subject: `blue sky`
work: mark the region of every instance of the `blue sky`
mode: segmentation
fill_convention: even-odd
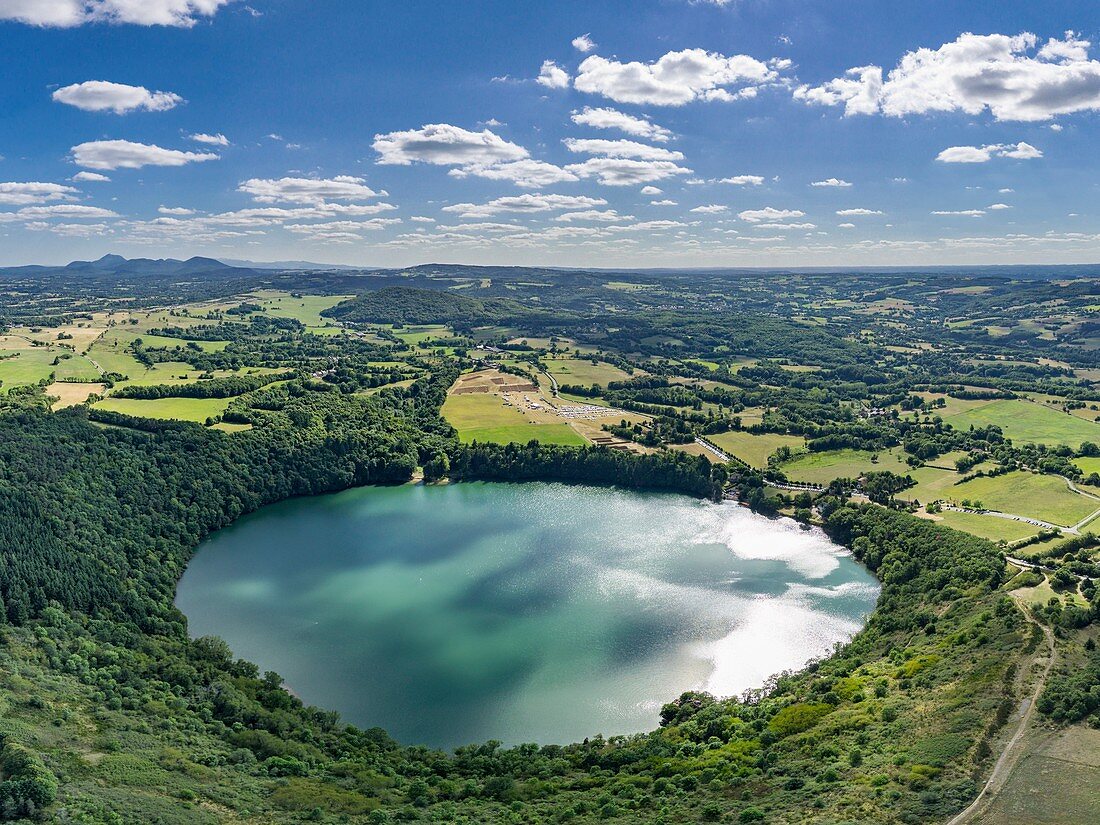
[[[902,265],[1100,261],[1098,117],[1100,101],[1100,8],[1082,2],[871,2],[867,0],[648,0],[557,3],[281,0],[0,0],[0,264],[55,263],[112,252],[153,257],[201,255],[268,260],[293,258],[385,266],[431,261],[604,266]]]

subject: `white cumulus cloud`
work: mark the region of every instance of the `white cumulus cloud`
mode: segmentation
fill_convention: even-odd
[[[887,75],[879,65],[850,68],[844,75],[817,86],[802,86],[795,90],[795,97],[810,103],[844,107],[846,115],[882,113],[894,117],[935,112],[963,112],[974,116],[988,110],[998,121],[1043,121],[1061,114],[1100,110],[1100,62],[1089,58],[1090,43],[1067,31],[1062,40],[1052,38],[1040,47],[1037,35],[1025,32],[1017,35],[965,33],[937,49],[923,48],[905,54]]]
[[[0,20],[11,20],[38,26],[69,28],[89,23],[105,23],[189,27],[194,25],[199,18],[211,16],[232,0],[0,0]]]
[[[574,38],[571,42],[574,48],[583,53],[587,53],[595,49],[597,45],[592,39],[589,33],[587,33]]]
[[[473,164],[452,169],[448,174],[454,177],[461,178],[472,176],[493,180],[509,181],[525,188],[538,188],[562,182],[572,182],[580,180],[575,174],[553,164],[528,158],[511,162],[485,165]]]
[[[98,219],[120,217],[116,212],[104,208],[75,204],[51,204],[42,206],[32,206],[21,209],[17,213],[19,217],[31,219],[47,219],[59,217],[71,219],[75,218]]]
[[[98,173],[87,171],[81,171],[72,176],[71,180],[75,182],[108,182],[111,180],[108,176]]]
[[[218,159],[218,155],[210,153],[198,153],[167,149],[154,145],[138,143],[125,140],[104,140],[83,143],[73,147],[71,151],[74,162],[78,165],[89,169],[108,170],[123,168],[140,168],[146,166],[160,166],[175,167],[194,162],[200,162]]]
[[[600,184],[611,186],[625,186],[649,183],[678,175],[690,174],[692,170],[680,166],[674,162],[663,160],[641,160],[613,157],[593,157],[579,164],[566,165],[565,169],[581,178],[596,178]]]
[[[526,194],[522,195],[501,197],[483,204],[460,203],[442,207],[445,212],[457,213],[462,217],[486,217],[510,212],[527,213],[568,210],[580,210],[606,205],[607,201],[601,198],[594,198],[586,196],[572,196],[556,194]]]
[[[230,146],[230,141],[223,134],[219,133],[214,134],[200,133],[195,133],[188,136],[190,140],[208,145],[225,146]]]
[[[985,163],[996,157],[1016,159],[1035,159],[1043,157],[1042,151],[1024,141],[1016,144],[995,144],[980,146],[962,146],[950,147],[939,153],[936,160],[945,163]]]
[[[805,213],[799,210],[778,209],[771,207],[764,207],[766,208],[755,210],[746,210],[738,213],[738,217],[749,223],[772,222],[784,221],[791,218],[799,218],[804,217]]]
[[[845,180],[833,177],[826,179],[812,182],[810,185],[813,187],[822,188],[848,188],[853,186],[853,184]]]
[[[624,139],[616,140],[565,138],[563,143],[571,152],[621,158],[635,158],[643,160],[684,160],[684,155],[680,152]]]
[[[73,187],[55,183],[45,182],[0,182],[0,204],[21,205],[46,203],[52,201],[73,200],[80,191]]]
[[[154,112],[169,110],[183,102],[183,98],[173,92],[153,91],[141,86],[135,86],[99,80],[93,80],[74,84],[57,89],[52,94],[52,100],[87,111],[107,111],[122,114],[138,110]]]
[[[438,165],[482,165],[519,160],[528,157],[527,150],[516,144],[509,142],[487,129],[475,132],[447,124],[430,124],[417,129],[376,135],[372,146],[379,155],[378,164],[405,165],[420,162]]]
[[[250,179],[243,182],[238,186],[238,191],[252,196],[255,201],[262,203],[276,203],[281,202],[315,204],[320,204],[330,200],[365,200],[384,194],[375,191],[366,185],[362,178],[350,176],[337,176],[329,179],[286,177],[275,179]]]
[[[764,177],[756,175],[738,175],[720,179],[718,182],[738,186],[761,186],[764,182]]]
[[[553,221],[560,222],[587,221],[594,222],[611,222],[623,220],[631,220],[634,216],[625,216],[619,215],[614,209],[598,210],[592,209],[573,212],[569,212],[555,217]]]
[[[641,117],[636,117],[611,108],[595,108],[586,106],[582,110],[573,112],[571,118],[574,123],[602,129],[615,129],[630,135],[660,142],[666,142],[673,136],[669,130]]]
[[[580,64],[573,86],[580,91],[600,95],[621,103],[678,106],[697,100],[726,100],[752,96],[758,87],[778,78],[777,72],[765,63],[745,55],[726,56],[696,48],[667,53],[653,63],[623,62],[594,55],[587,58]]]
[[[570,81],[570,76],[566,71],[552,60],[545,60],[542,65],[539,74],[536,79],[537,83],[551,89],[557,89],[568,88]]]
[[[870,216],[881,215],[884,213],[880,210],[875,210],[864,208],[849,208],[847,209],[836,210],[836,214],[841,217],[858,216]]]

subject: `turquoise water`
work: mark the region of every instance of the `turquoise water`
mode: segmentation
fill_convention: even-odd
[[[382,726],[403,743],[448,747],[483,741],[563,743],[590,736],[632,733],[656,727],[660,705],[691,688],[732,696],[824,653],[859,630],[877,598],[878,586],[870,574],[818,531],[803,531],[791,521],[771,521],[732,504],[709,504],[678,496],[552,484],[473,484],[359,489],[278,504],[245,518],[203,543],[179,585],[177,603],[189,619],[192,636],[220,635],[238,655],[279,673],[305,702],[334,710],[360,727]]]

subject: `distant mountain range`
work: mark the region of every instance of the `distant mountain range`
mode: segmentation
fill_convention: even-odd
[[[301,271],[324,270],[334,270],[343,271],[364,269],[361,267],[339,264],[327,264],[298,260],[293,260],[266,262],[257,262],[248,260],[224,258],[219,260],[223,263],[235,267],[242,267],[257,270],[296,270]]]
[[[304,261],[281,261],[264,263],[235,259],[220,260],[208,257],[196,256],[183,260],[169,258],[163,259],[139,258],[131,259],[115,254],[107,254],[94,261],[73,261],[63,266],[34,265],[0,268],[0,272],[15,275],[31,275],[50,272],[63,272],[76,274],[101,275],[189,276],[200,275],[230,275],[235,271],[346,271],[359,269],[351,266],[323,264]]]
[[[183,275],[204,274],[235,268],[215,259],[197,256],[185,260],[169,259],[152,259],[144,258],[130,259],[114,254],[108,254],[94,261],[73,261],[63,268],[68,271],[86,271],[100,273],[168,275]]]
[[[194,256],[185,260],[139,258],[131,259],[115,254],[108,254],[94,261],[74,261],[64,266],[32,265],[0,268],[0,274],[11,276],[33,276],[54,273],[84,274],[94,277],[116,275],[141,276],[166,278],[200,276],[231,278],[237,275],[274,272],[355,273],[366,275],[406,277],[476,273],[484,277],[507,276],[521,270],[544,276],[581,271],[608,274],[626,272],[656,276],[706,272],[715,275],[756,277],[770,273],[810,273],[833,272],[895,275],[909,273],[957,275],[1025,280],[1056,280],[1060,278],[1092,278],[1100,276],[1100,264],[894,267],[837,267],[759,268],[748,267],[662,268],[594,268],[445,264],[423,264],[407,267],[385,269],[338,264],[326,264],[300,260],[261,262],[239,259]]]

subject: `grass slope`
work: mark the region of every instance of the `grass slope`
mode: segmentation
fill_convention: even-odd
[[[769,433],[757,435],[742,431],[733,431],[709,436],[707,437],[723,450],[733,455],[752,466],[761,468],[766,467],[768,457],[781,447],[789,447],[797,450],[805,445],[803,437]]]
[[[1018,400],[999,400],[952,415],[945,415],[943,419],[957,429],[967,429],[971,426],[979,427],[993,424],[999,426],[1007,437],[1019,442],[1051,445],[1066,444],[1076,449],[1084,441],[1100,441],[1100,424],[1087,421],[1033,402]]]
[[[1028,516],[1063,526],[1072,526],[1100,507],[1100,502],[1072,492],[1063,480],[1053,476],[1018,471],[995,477],[981,477],[952,487],[945,497],[957,501],[964,499],[982,502],[983,508]]]
[[[107,398],[93,405],[97,408],[116,412],[132,416],[158,419],[203,422],[208,418],[222,415],[233,398],[174,398],[152,399]]]

